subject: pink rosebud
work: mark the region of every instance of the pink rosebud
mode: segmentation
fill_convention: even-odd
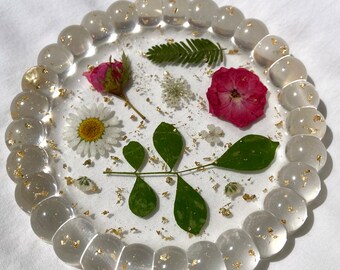
[[[232,68],[229,69],[222,67],[213,74],[211,86],[208,88],[207,95],[209,106],[209,112],[222,119],[228,121],[241,128],[246,127],[259,118],[264,115],[264,108],[266,104],[266,99],[267,87],[262,84],[258,76],[244,68],[240,68],[236,69]]]
[[[127,59],[124,53],[122,57],[122,62],[116,60],[108,62],[102,63],[96,67],[92,68],[88,71],[83,73],[83,74],[92,85],[96,91],[101,92],[105,92],[113,94],[118,96],[122,96],[125,87],[128,83],[130,78],[130,71]]]

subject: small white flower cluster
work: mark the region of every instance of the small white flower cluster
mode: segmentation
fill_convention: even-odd
[[[222,129],[212,124],[208,124],[210,125],[207,125],[208,131],[204,130],[202,130],[199,134],[201,137],[202,138],[212,145],[222,143],[222,142],[220,138],[225,136],[223,135],[225,135]]]
[[[168,105],[166,106],[177,109],[181,109],[183,107],[184,103],[184,102],[189,103],[190,99],[192,99],[194,96],[193,92],[190,89],[190,87],[187,81],[182,76],[179,78],[175,78],[168,74],[166,75],[165,75],[161,85],[163,89],[162,97],[163,101]]]

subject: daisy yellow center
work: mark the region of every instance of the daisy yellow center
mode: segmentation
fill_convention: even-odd
[[[105,131],[105,127],[103,122],[97,118],[87,118],[80,123],[78,130],[78,136],[83,140],[90,142],[96,141],[101,138]]]

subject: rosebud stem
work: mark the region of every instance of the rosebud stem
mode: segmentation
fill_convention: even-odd
[[[146,118],[146,117],[138,111],[135,107],[123,93],[121,96],[121,98],[137,113],[144,121]]]

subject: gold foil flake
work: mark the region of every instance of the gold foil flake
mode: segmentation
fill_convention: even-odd
[[[252,23],[247,23],[246,27],[247,26],[248,27],[252,27],[253,26]]]
[[[60,151],[60,150],[57,145],[55,141],[53,140],[46,140],[47,144],[49,148],[56,151]]]
[[[162,193],[162,197],[167,198],[165,199],[169,199],[170,193],[167,191]]]
[[[215,72],[210,68],[208,69],[206,69],[205,73],[209,76],[210,76]]]
[[[237,261],[232,264],[233,268],[237,270],[241,269],[242,263],[238,261]]]
[[[125,198],[122,193],[124,192],[124,188],[120,188],[118,187],[115,192],[117,195],[117,199],[118,197],[116,204],[120,204],[125,202]]]
[[[256,255],[254,250],[252,249],[251,248],[248,252],[249,256],[255,256]]]
[[[302,83],[299,84],[300,88],[304,88],[308,85],[307,84],[302,82]]]
[[[219,214],[221,214],[225,217],[229,217],[232,216],[232,211],[231,213],[229,206],[227,209],[225,206],[219,209]]]
[[[229,55],[235,55],[239,53],[239,50],[237,49],[234,49],[230,50],[226,53]]]
[[[59,97],[67,97],[68,93],[68,90],[63,88],[59,88],[61,89],[58,89],[59,95]]]
[[[311,103],[314,97],[314,95],[313,94],[309,94],[307,98],[307,101]]]
[[[130,118],[132,121],[137,121],[138,119],[135,115],[131,115]]]
[[[278,235],[274,234],[274,229],[271,227],[269,227],[268,226],[267,231],[269,235],[272,239],[277,239],[278,237]],[[266,235],[262,235],[262,237],[264,240],[268,237]]]
[[[288,206],[287,209],[288,212],[294,212],[294,208],[292,206]]]
[[[281,219],[281,224],[285,225],[287,223],[286,219]]]
[[[83,213],[85,216],[89,216],[90,215],[90,211],[88,210]]]
[[[26,153],[22,150],[16,152],[17,157],[22,158],[23,158],[25,154]]]
[[[31,182],[27,180],[26,179],[23,183],[23,184],[28,190],[30,188]]]
[[[103,250],[99,248],[98,248],[95,253],[95,255],[99,255],[103,254]]]
[[[40,191],[42,192],[34,193],[34,199],[36,200],[39,196],[46,197],[50,194],[49,193],[48,191]]]
[[[145,127],[145,122],[143,121],[142,120],[137,128],[140,129],[144,129]]]
[[[150,162],[157,164],[159,163],[159,158],[154,155],[152,156],[150,156],[149,159]]]
[[[201,35],[201,32],[197,31],[193,31],[191,32],[192,36],[196,37]]]
[[[245,201],[250,202],[256,199],[256,195],[255,194],[251,195],[247,193],[242,196],[242,197]]]
[[[7,141],[8,145],[12,146],[13,144],[14,146],[15,140],[11,138]]]
[[[282,56],[283,54],[283,56],[286,55],[288,52],[288,47],[285,45],[281,45],[283,46],[280,46],[279,50]]]
[[[216,192],[217,192],[220,186],[220,185],[221,184],[217,183],[212,186],[212,187],[215,191]]]
[[[74,183],[74,179],[72,178],[73,177],[67,176],[63,178],[65,179],[68,186],[75,184]]]
[[[166,179],[166,183],[170,185],[173,185],[174,183],[174,179],[172,177],[168,176]]]
[[[80,240],[76,240],[78,241],[74,241],[72,245],[73,245],[74,248],[78,248],[80,244]]]
[[[319,153],[316,158],[316,159],[319,163],[320,165],[322,158],[322,157]]]
[[[277,45],[278,44],[278,40],[274,38],[271,39],[272,45]]]
[[[322,120],[322,118],[320,114],[316,114],[313,118],[313,121],[316,122],[321,122]]]
[[[101,212],[102,215],[107,216],[110,212],[106,210],[105,210]]]
[[[123,237],[124,239],[124,233],[125,233],[122,227],[118,227],[117,229],[113,228],[108,229],[104,232],[109,233],[110,233],[115,235],[122,239]]]
[[[169,221],[166,217],[162,217],[162,223],[165,224],[169,223]]]
[[[88,167],[92,165],[92,160],[90,159],[88,159],[84,161],[83,165]]]
[[[227,261],[231,258],[228,256],[224,256],[223,259],[225,261]]]
[[[199,262],[197,259],[193,259],[191,263],[190,262],[191,266],[194,266],[200,263]]]
[[[156,231],[156,232],[162,239],[166,241],[170,241],[174,240],[174,237],[170,235],[167,236],[163,234],[164,233],[159,230]]]
[[[230,16],[234,16],[234,8],[230,6],[229,6],[225,8],[227,9],[226,10]]]
[[[229,150],[232,146],[233,144],[233,143],[230,142],[225,145]]]
[[[290,184],[290,180],[286,179],[283,181],[285,186],[288,186]]]
[[[263,188],[263,193],[267,193],[268,191],[268,189],[266,187],[264,190]]]
[[[105,103],[112,104],[113,104],[113,100],[110,98],[106,96],[104,97],[103,98]]]
[[[270,182],[273,182],[275,178],[272,174],[268,179],[269,179]]]
[[[71,206],[73,209],[76,209],[78,205],[78,203],[72,203]]]
[[[25,128],[30,129],[34,128],[33,125],[32,125],[28,123],[23,124],[25,125]]]
[[[283,127],[283,122],[281,119],[281,121],[276,123],[275,126],[280,129],[284,128]]]
[[[206,161],[211,161],[213,159],[210,157],[204,157],[203,160]]]
[[[166,261],[170,259],[170,255],[166,253],[162,254],[161,254],[159,259],[162,261]]]
[[[63,169],[67,169],[68,167],[66,163],[65,163],[61,166],[63,166]]]
[[[104,172],[107,173],[111,173],[112,171],[112,169],[110,168],[106,168]]]
[[[21,165],[21,163],[13,172],[14,177],[17,178],[23,178],[24,176],[23,169]]]

